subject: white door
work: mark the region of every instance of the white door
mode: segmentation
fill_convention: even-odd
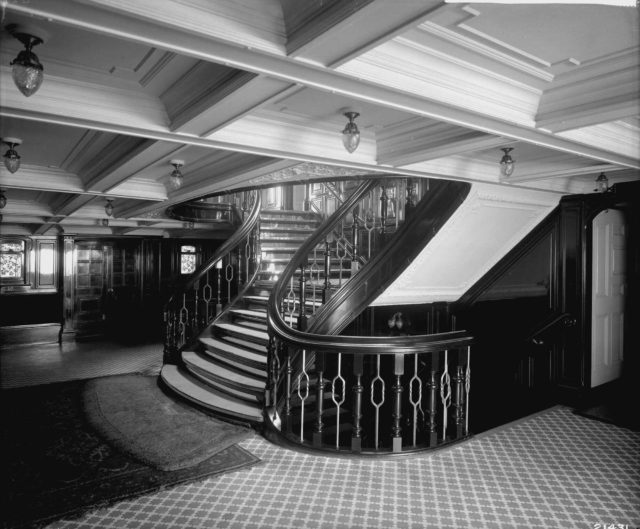
[[[605,210],[597,215],[593,221],[592,274],[591,387],[597,386],[621,377],[623,358],[623,349],[625,290],[625,276],[626,250],[624,216],[619,210]]]

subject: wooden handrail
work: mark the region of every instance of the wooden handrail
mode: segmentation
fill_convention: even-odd
[[[557,313],[553,313],[539,323],[529,334],[525,340],[525,342],[532,342],[537,345],[541,345],[545,342],[543,338],[549,334],[556,332],[561,328],[571,327],[576,324],[576,320],[569,312],[561,312]]]

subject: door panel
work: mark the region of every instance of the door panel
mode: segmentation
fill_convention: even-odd
[[[619,210],[605,210],[595,217],[593,223],[592,266],[591,370],[591,388],[618,379],[622,372],[624,339],[625,273],[626,253],[624,216]]]

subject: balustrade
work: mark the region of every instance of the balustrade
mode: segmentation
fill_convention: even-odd
[[[248,195],[244,192],[228,197],[229,205],[243,213],[235,215],[244,221],[233,236],[221,246],[207,262],[202,265],[179,286],[164,307],[165,340],[164,353],[166,363],[176,362],[178,352],[186,345],[196,338],[204,329],[242,289],[246,285],[257,268],[259,261],[259,225],[258,221],[261,204],[260,194],[254,191]]]
[[[426,352],[386,353],[341,352],[303,349],[299,352],[301,370],[295,375],[297,347],[276,338],[277,365],[284,363],[287,367],[283,379],[272,378],[273,392],[283,395],[284,411],[281,432],[290,441],[322,450],[364,454],[399,453],[436,447],[466,438],[469,434],[469,417],[471,338],[462,331],[431,335],[423,343]],[[310,380],[315,381],[315,402],[310,402]],[[395,337],[388,342],[388,349],[394,349],[393,340],[405,338]],[[336,349],[340,339],[335,339]]]

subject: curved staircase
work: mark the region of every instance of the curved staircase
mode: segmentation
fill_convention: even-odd
[[[354,188],[327,186],[328,192],[336,197],[335,207],[317,210],[331,213],[325,217],[308,211],[260,210],[261,198],[259,192],[240,229],[170,298],[166,312],[165,364],[160,375],[164,384],[193,403],[231,420],[260,424],[268,439],[292,446],[326,452],[375,455],[432,449],[470,436],[468,417],[472,337],[464,331],[449,330],[422,335],[384,335],[362,326],[363,336],[341,334],[406,268],[446,222],[468,193],[469,185],[442,181],[426,187],[417,203],[410,181],[391,178],[384,180],[365,179]],[[401,211],[398,206],[405,193],[407,199]],[[312,208],[314,203],[305,198],[305,205]]]
[[[262,412],[266,382],[267,357],[269,338],[267,330],[267,302],[280,274],[300,247],[320,224],[320,217],[312,212],[276,210],[262,210],[260,214],[260,264],[256,273],[240,295],[216,317],[212,324],[198,337],[196,343],[182,351],[178,365],[164,364],[161,373],[161,380],[180,395],[198,405],[235,420],[258,423],[263,421]],[[321,290],[318,277],[306,284],[305,314],[311,315],[321,303]],[[336,286],[348,278],[350,271],[346,264],[342,267],[332,267],[332,281]],[[317,248],[308,256],[312,271],[322,264],[324,248]],[[285,317],[295,325],[299,315],[299,304],[296,300]]]

